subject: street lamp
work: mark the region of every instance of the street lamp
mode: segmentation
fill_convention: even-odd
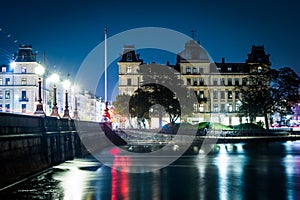
[[[66,91],[65,94],[65,108],[63,118],[67,118],[69,119],[71,118],[69,114],[68,103],[68,89],[70,88],[71,84],[72,83],[68,80],[66,80],[63,82],[63,86]]]
[[[39,76],[38,81],[38,104],[36,106],[36,112],[35,110],[34,114],[43,115],[45,115],[44,110],[43,112],[43,107],[41,95],[42,91],[41,90],[41,81],[42,83],[41,77],[44,73],[45,72],[45,68],[41,65],[38,65],[35,69],[35,74],[37,74]]]
[[[54,73],[55,74],[53,74],[49,77],[50,81],[54,83],[53,88],[53,104],[52,111],[50,115],[51,116],[57,117],[60,118],[58,111],[57,102],[56,91],[57,87],[56,89],[56,84],[59,80],[59,75]]]
[[[77,120],[79,120],[78,112],[77,105],[77,94],[80,89],[78,89],[80,88],[76,85],[73,86],[74,98],[74,109],[73,118]]]

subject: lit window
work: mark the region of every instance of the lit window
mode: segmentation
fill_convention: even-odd
[[[186,68],[186,73],[190,73],[191,72],[191,68],[189,67]]]
[[[26,73],[27,71],[27,69],[24,65],[21,69],[21,73]]]
[[[204,112],[204,105],[202,104],[200,104],[199,109],[200,112]]]
[[[228,91],[228,99],[232,99],[232,91]]]
[[[21,85],[27,85],[27,78],[22,78],[21,83]]]
[[[6,73],[4,72],[6,72],[6,67],[2,67],[2,72]]]
[[[214,104],[213,106],[213,110],[214,112],[218,112],[218,104]]]
[[[6,91],[5,92],[5,99],[8,99],[6,100],[10,99],[10,91],[8,90]]]
[[[232,104],[228,104],[227,106],[228,108],[228,112],[232,112],[233,111],[232,108]]]
[[[232,71],[232,67],[230,66],[226,69],[230,72]]]
[[[193,73],[197,73],[197,68],[195,67],[193,67]]]
[[[126,69],[127,73],[131,73],[132,71],[132,67],[131,66],[127,66],[127,71]]]
[[[200,98],[202,98],[203,100],[204,96],[204,91],[200,91],[199,94]]]

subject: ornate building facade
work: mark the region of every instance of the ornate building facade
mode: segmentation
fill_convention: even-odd
[[[48,117],[52,112],[54,97],[54,84],[51,80],[51,76],[53,72],[49,71],[46,67],[44,75],[38,75],[37,70],[41,65],[36,58],[36,54],[33,53],[31,45],[20,45],[18,52],[15,55],[13,62],[9,65],[1,65],[0,70],[0,112],[7,112],[19,114],[34,114],[39,97],[38,90],[38,80],[41,79],[41,95],[43,106],[43,110]],[[104,105],[100,98],[83,89],[76,91],[73,86],[68,89],[68,106],[70,117],[74,117],[75,108],[78,112],[78,116],[80,120],[93,121],[101,121],[102,115],[102,108]],[[58,111],[61,118],[64,114],[66,102],[65,94],[66,90],[63,86],[61,79],[55,84],[56,88],[56,96]]]
[[[219,122],[228,125],[234,125],[243,122],[247,122],[247,117],[238,117],[238,112],[240,105],[238,86],[247,85],[247,77],[254,73],[264,70],[269,70],[271,64],[269,58],[270,55],[265,53],[264,46],[253,46],[250,53],[244,63],[226,63],[224,57],[221,63],[213,62],[206,50],[197,42],[190,40],[185,45],[182,51],[177,54],[177,59],[176,64],[171,66],[176,70],[184,85],[188,88],[193,90],[199,102],[193,106],[195,111],[188,117],[188,121],[192,123],[197,123],[203,121]],[[143,77],[138,72],[140,66],[144,64],[135,51],[134,46],[124,46],[122,57],[118,63],[119,69],[119,95],[125,94],[130,95],[142,84]],[[262,117],[256,120],[264,120]],[[270,83],[263,83],[268,85]]]

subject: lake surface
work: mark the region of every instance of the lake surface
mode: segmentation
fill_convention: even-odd
[[[102,165],[91,156],[66,162],[54,167],[48,171],[41,174],[20,184],[0,193],[0,199],[64,199],[68,200],[85,199],[194,199],[289,199],[295,199],[300,198],[300,141],[292,142],[253,143],[225,144],[219,144],[214,146],[214,151],[205,157],[200,155],[192,156],[184,156],[174,162],[169,166],[153,172],[141,173],[127,173],[108,167]]]

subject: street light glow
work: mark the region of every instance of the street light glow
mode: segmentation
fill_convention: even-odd
[[[65,80],[63,83],[63,87],[67,90],[70,88],[71,84],[72,83],[68,80]]]
[[[58,82],[60,77],[59,76],[59,75],[55,73],[53,74],[49,77],[49,80],[54,83],[57,83]]]
[[[38,65],[35,69],[35,73],[40,76],[41,76],[45,73],[45,69],[42,65]]]

